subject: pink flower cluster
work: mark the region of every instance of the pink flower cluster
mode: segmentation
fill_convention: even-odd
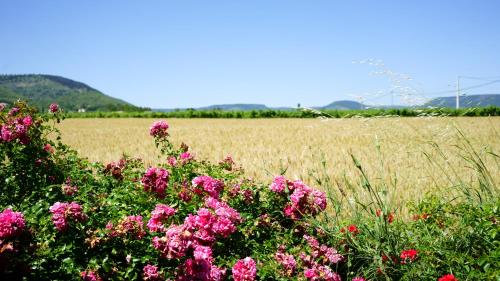
[[[235,163],[231,155],[227,155],[223,160],[219,162],[219,165],[225,169],[229,171],[232,171],[234,168]]]
[[[171,258],[177,258],[184,257],[189,249],[198,245],[212,245],[216,240],[216,236],[227,237],[237,230],[235,225],[242,221],[240,214],[235,210],[227,205],[226,203],[213,198],[208,198],[206,204],[211,210],[204,208],[199,209],[195,215],[191,214],[185,218],[184,224],[180,225],[171,225],[166,231],[166,235],[160,238],[155,236],[153,239],[153,246],[161,252],[164,257]]]
[[[251,281],[255,280],[256,274],[256,264],[254,260],[250,257],[245,258],[237,261],[235,265],[233,266],[232,271],[232,275],[234,280],[237,281]]]
[[[185,202],[189,202],[192,200],[193,194],[192,190],[188,181],[186,180],[184,180],[181,185],[180,191],[178,193],[179,199],[180,199]]]
[[[168,171],[162,168],[155,168],[153,167],[148,169],[142,178],[141,181],[145,191],[149,191],[154,192],[161,198],[165,198],[165,191],[168,185],[169,175]]]
[[[23,214],[20,212],[14,212],[9,207],[0,213],[0,239],[5,239],[13,237],[21,234],[25,226],[25,222]]]
[[[241,188],[241,184],[235,184],[229,191],[229,196],[233,198],[238,196],[238,195],[242,196],[245,202],[245,203],[249,204],[253,202],[254,196],[254,192],[250,189],[246,189],[242,190]]]
[[[161,275],[159,271],[158,272],[158,267],[153,265],[147,264],[149,265],[144,266],[143,269],[143,280],[148,281],[163,281],[164,279]]]
[[[151,215],[151,219],[148,221],[147,226],[151,232],[160,232],[165,231],[165,225],[163,224],[167,219],[175,214],[176,210],[173,208],[164,204],[158,204],[152,212]]]
[[[47,143],[48,144],[45,144],[43,148],[46,152],[50,154],[54,154],[55,153],[55,149],[54,148],[51,144]]]
[[[203,245],[204,241],[192,233],[196,230],[189,228],[186,224],[180,225],[172,225],[167,229],[165,237],[153,237],[153,246],[162,252],[162,256],[171,259],[184,257],[192,252],[192,258],[186,259],[183,265],[178,268],[176,280],[201,280],[212,281],[223,280],[225,274],[225,270],[220,268],[213,264],[212,248],[210,242]]]
[[[72,196],[78,191],[78,187],[76,186],[65,183],[66,184],[63,184],[61,188],[62,188],[63,195],[64,194],[68,196]]]
[[[177,161],[177,158],[173,156],[169,156],[167,159],[167,163],[171,166],[174,167],[178,165],[178,164],[183,165],[185,165],[190,162],[194,159],[194,157],[191,153],[186,151],[186,152],[181,153],[179,156],[179,161]]]
[[[294,181],[290,181],[282,176],[276,176],[269,187],[271,191],[279,194],[290,195],[291,202],[286,205],[284,209],[284,214],[293,219],[299,219],[306,215],[311,215],[313,216],[326,209],[327,203],[325,193],[310,187],[298,180]]]
[[[49,110],[51,113],[55,113],[59,111],[59,105],[56,103],[51,103],[49,106]]]
[[[72,184],[71,180],[72,179],[68,177],[66,180],[66,182],[61,186],[63,194],[67,195],[68,196],[72,196],[78,191],[78,187],[77,186]]]
[[[186,260],[182,266],[178,268],[177,276],[175,280],[178,281],[189,281],[193,280],[208,281],[220,281],[224,279],[226,273],[225,269],[220,268],[213,264],[213,259],[211,255],[206,258],[199,258],[195,257],[194,259],[191,258]],[[198,247],[203,247],[202,245]]]
[[[308,235],[304,235],[304,238],[307,242],[312,251],[310,256],[302,252],[299,256],[305,268],[304,275],[308,280],[318,280],[341,281],[340,276],[332,270],[330,266],[338,263],[344,260],[344,257],[340,254],[333,248],[329,247],[325,245],[321,245],[316,239]]]
[[[224,202],[212,197],[207,197],[205,202],[206,208],[199,209],[195,215],[192,214],[187,217],[182,225],[172,225],[166,229],[164,237],[154,237],[152,242],[154,248],[160,251],[163,257],[173,259],[187,257],[183,265],[178,268],[176,280],[222,280],[225,275],[225,270],[217,267],[213,264],[212,247],[218,237],[226,237],[236,231],[236,224],[240,223],[242,219],[239,213]],[[165,215],[173,213],[170,209],[165,209]],[[156,229],[165,229],[163,225]]]
[[[283,176],[276,176],[270,186],[269,185],[270,190],[276,193],[280,193],[284,192],[287,187],[292,186],[293,186],[292,183]]]
[[[152,241],[153,247],[161,252],[162,256],[171,259],[176,258],[180,258],[185,256],[187,251],[191,246],[193,244],[192,233],[185,229],[184,225],[171,225],[166,231],[165,236],[161,237],[155,236]]]
[[[167,162],[169,166],[174,167],[177,165],[177,161],[176,157],[172,156],[170,156],[167,158]]]
[[[81,278],[85,281],[102,281],[102,278],[96,272],[92,271],[84,271],[80,273]]]
[[[87,216],[83,213],[82,207],[78,203],[74,202],[69,203],[65,202],[61,203],[62,202],[57,202],[49,208],[50,212],[52,215],[52,220],[57,230],[64,231],[68,229],[70,221],[82,222],[87,220]]]
[[[322,260],[327,264],[336,264],[344,260],[344,256],[338,253],[336,249],[329,247],[328,246],[323,244],[321,246],[319,243],[315,238],[308,235],[304,235],[304,238],[307,242],[312,251],[311,255],[314,260]]]
[[[327,266],[319,265],[314,265],[313,267],[309,268],[304,271],[304,276],[308,279],[306,280],[317,281],[341,281],[341,276],[331,270],[332,269]]]
[[[33,124],[32,116],[28,116],[15,118],[12,117],[7,119],[6,123],[1,126],[0,131],[1,137],[0,139],[6,142],[10,142],[18,139],[21,144],[25,144],[29,143],[28,130]],[[16,115],[18,111],[14,111],[16,112],[11,115]],[[10,111],[12,111],[17,108],[14,108]]]
[[[213,178],[209,176],[198,176],[192,180],[192,184],[194,187],[194,192],[198,194],[203,194],[203,192],[209,193],[208,194],[208,195],[214,198],[219,198],[220,193],[224,188],[224,183],[221,181]]]
[[[352,281],[366,281],[366,279],[362,277],[358,277],[360,276],[353,278]]]
[[[206,243],[210,244],[216,241],[216,233],[224,231],[228,233],[234,232],[236,229],[232,223],[228,222],[228,225],[221,225],[221,222],[217,218],[210,210],[205,208],[198,209],[196,216],[191,214],[185,219],[184,225],[187,230],[193,233],[195,238],[202,243]]]
[[[225,202],[212,197],[207,197],[205,201],[205,206],[215,211],[216,214],[220,217],[228,219],[234,223],[238,223],[242,222],[242,220],[241,216],[235,209],[231,207]]]
[[[106,165],[104,171],[104,173],[109,174],[118,180],[122,180],[123,178],[123,173],[122,175],[123,170],[125,167],[127,162],[126,159],[121,159],[117,162],[111,162]]]
[[[277,262],[281,264],[285,271],[285,275],[288,276],[292,276],[294,273],[296,269],[297,264],[295,259],[293,255],[286,254],[285,252],[285,248],[282,244],[278,249],[277,253],[275,254],[275,258]]]
[[[162,121],[156,121],[151,125],[150,130],[150,135],[157,138],[161,138],[169,136],[167,131],[169,127],[168,123],[166,121],[160,120]]]
[[[194,157],[191,153],[187,152],[182,152],[180,156],[181,162],[183,165],[194,159]]]
[[[187,259],[182,266],[178,268],[177,276],[176,281],[189,281],[193,280],[208,281],[220,281],[224,279],[226,273],[225,269],[220,268],[213,264],[213,260],[212,253],[210,247],[202,246],[197,246],[194,251],[194,258]]]
[[[144,230],[144,225],[142,216],[138,215],[139,216],[135,216],[131,215],[133,216],[128,216],[124,218],[115,226],[110,222],[106,225],[106,229],[111,232],[109,232],[109,237],[124,237],[129,236],[136,239],[141,239],[147,234]]]
[[[8,112],[8,116],[14,116],[18,114],[20,110],[19,108],[15,107],[14,107]]]

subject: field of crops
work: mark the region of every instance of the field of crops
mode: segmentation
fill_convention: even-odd
[[[460,129],[474,148],[483,153],[500,150],[500,119],[496,117],[427,118],[387,118],[331,119],[327,120],[311,119],[169,119],[171,138],[175,145],[185,142],[197,158],[218,162],[230,153],[238,165],[245,169],[246,175],[268,183],[273,176],[284,171],[290,178],[301,179],[312,185],[317,185],[314,179],[326,172],[333,180],[332,189],[345,186],[345,179],[356,181],[359,177],[352,160],[351,153],[360,161],[373,181],[385,184],[390,192],[389,200],[395,203],[403,203],[411,199],[421,198],[426,192],[451,192],[446,187],[456,184],[458,178],[469,182],[472,172],[468,163],[459,157],[457,145],[465,141],[457,136]],[[109,162],[119,160],[122,152],[143,158],[149,166],[167,160],[160,157],[148,134],[148,128],[154,119],[66,119],[60,125],[63,141],[78,150],[80,154],[94,161]],[[492,163],[494,179],[500,183],[500,172],[498,164]],[[456,173],[448,177],[443,174],[441,167],[451,173],[450,163]],[[440,152],[447,156],[447,161],[440,156]]]

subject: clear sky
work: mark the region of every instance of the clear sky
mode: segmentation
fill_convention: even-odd
[[[236,1],[110,1],[0,0],[0,74],[39,73],[60,75],[85,83],[106,93],[137,105],[158,108],[191,107],[225,103],[261,103],[273,106],[295,106],[298,102],[305,106],[325,105],[333,101],[363,96],[368,104],[390,103],[388,92],[397,83],[389,81],[387,75],[369,75],[377,67],[352,62],[367,59],[380,59],[390,71],[409,75],[412,79],[398,84],[407,92],[415,90],[424,97],[454,94],[431,94],[454,89],[457,75],[487,77],[500,75],[500,1],[294,1],[290,0]],[[500,93],[500,83],[471,90],[467,94],[490,92]],[[475,85],[482,81],[462,79],[462,86]],[[403,102],[396,96],[396,103]]]

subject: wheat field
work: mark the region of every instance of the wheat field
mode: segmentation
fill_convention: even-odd
[[[400,202],[420,198],[427,192],[450,192],[445,188],[453,185],[453,180],[446,176],[447,172],[463,180],[474,181],[473,174],[469,164],[459,157],[455,145],[460,143],[457,128],[463,132],[474,148],[484,156],[496,183],[500,183],[500,168],[496,160],[488,158],[488,151],[500,152],[500,118],[494,117],[427,118],[382,118],[348,119],[175,119],[169,119],[171,139],[176,146],[185,141],[197,158],[218,161],[230,154],[238,165],[243,167],[247,176],[263,182],[270,182],[273,176],[285,170],[287,176],[293,179],[301,179],[312,185],[317,185],[314,179],[318,171],[327,175],[340,187],[348,180],[354,182],[360,178],[350,154],[359,159],[372,181],[392,189],[389,200]],[[73,147],[82,155],[93,161],[109,162],[119,159],[123,153],[142,158],[148,166],[166,160],[159,157],[148,131],[153,119],[125,119],[66,119],[59,126],[63,141]],[[432,166],[428,157],[440,163]]]

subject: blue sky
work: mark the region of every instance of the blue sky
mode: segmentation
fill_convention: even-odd
[[[485,77],[500,76],[500,1],[253,1],[39,1],[0,1],[0,74],[39,73],[60,75],[89,84],[109,95],[123,99],[137,105],[158,108],[193,107],[224,103],[262,103],[272,106],[295,106],[298,102],[305,106],[325,105],[335,100],[363,97],[368,104],[390,103],[389,90],[397,84],[403,88],[396,89],[395,103],[402,103],[399,91],[416,93],[425,98],[447,94],[432,94],[443,91],[453,91],[457,75]],[[370,75],[378,67],[353,62],[371,58],[382,60],[388,70],[409,75],[412,79],[391,83],[386,75]],[[500,93],[500,83],[471,90],[466,94]],[[464,78],[461,82],[464,87],[483,82]]]

